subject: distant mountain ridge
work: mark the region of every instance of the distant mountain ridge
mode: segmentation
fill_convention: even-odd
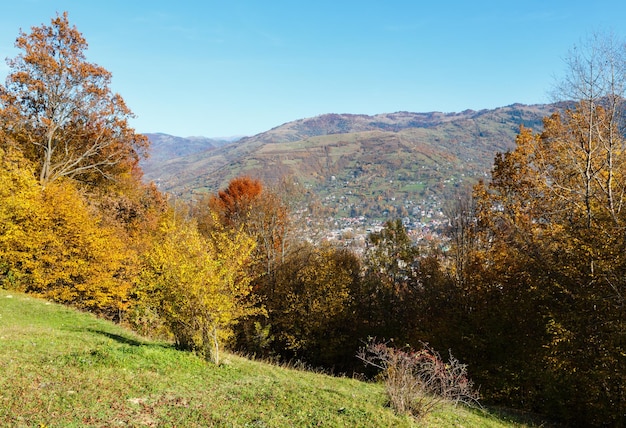
[[[315,136],[372,131],[389,131],[396,132],[408,128],[429,128],[447,122],[471,117],[478,112],[467,110],[461,113],[441,113],[437,112],[423,113],[398,112],[371,116],[367,115],[345,114],[327,114],[293,121],[274,128],[250,138],[269,143],[292,142]]]
[[[488,175],[495,153],[512,149],[520,125],[539,131],[542,127],[542,120],[556,109],[555,105],[544,104],[530,105],[514,104],[501,108],[477,111],[468,110],[458,113],[422,113],[400,112],[374,115],[328,114],[289,122],[259,134],[221,145],[210,139],[191,140],[157,134],[148,134],[156,153],[143,164],[146,178],[155,181],[162,190],[187,198],[195,194],[216,191],[237,175],[249,175],[271,183],[286,175],[294,176],[317,196],[325,199],[338,215],[361,214],[379,216],[385,214],[404,214],[411,211],[411,205],[428,198],[446,199],[454,189]]]
[[[216,148],[232,142],[234,140],[218,139],[195,136],[183,138],[162,133],[145,133],[151,143],[151,151],[150,156],[154,162],[161,162],[165,160],[181,157]]]

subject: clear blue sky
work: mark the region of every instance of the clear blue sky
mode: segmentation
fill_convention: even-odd
[[[30,27],[48,23],[57,12],[68,11],[70,20],[88,40],[87,58],[113,72],[112,85],[138,117],[131,124],[140,132],[162,132],[180,136],[201,135],[211,137],[255,134],[292,120],[328,113],[383,113],[407,110],[417,112],[493,108],[518,102],[527,104],[549,102],[548,92],[564,69],[563,60],[569,49],[594,32],[612,32],[622,38],[626,20],[626,3],[622,0],[439,1],[401,0],[249,0],[147,1],[125,0],[23,0],[6,2],[0,7],[0,59],[17,55],[13,45],[20,28],[29,33]],[[6,63],[0,62],[0,77],[3,81],[7,72]]]

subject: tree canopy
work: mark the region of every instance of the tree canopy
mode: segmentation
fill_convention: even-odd
[[[144,154],[148,146],[147,137],[135,133],[128,123],[132,113],[120,95],[112,92],[110,86],[111,73],[102,67],[86,61],[87,42],[80,32],[69,23],[67,12],[52,19],[51,24],[32,28],[30,33],[21,32],[14,45],[22,51],[15,58],[7,60],[10,71],[5,86],[0,86],[0,124],[15,145],[19,145],[25,154],[36,166],[40,183],[44,186],[62,177],[68,177],[90,183],[106,178],[110,178],[136,167],[139,157]]]

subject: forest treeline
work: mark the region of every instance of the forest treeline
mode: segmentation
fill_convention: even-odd
[[[234,178],[225,189],[190,203],[171,199],[143,181],[138,161],[149,152],[148,141],[127,124],[132,115],[120,95],[110,92],[110,72],[85,60],[86,42],[64,13],[16,38],[21,53],[8,61],[10,72],[0,94],[0,280],[3,288],[27,292],[86,310],[130,326],[143,334],[171,338],[180,348],[192,350],[219,364],[223,347],[259,357],[300,361],[338,373],[353,373],[365,370],[356,355],[367,338],[375,337],[399,348],[425,343],[442,353],[452,352],[467,368],[484,401],[538,412],[573,425],[626,425],[626,274],[626,157],[624,131],[624,47],[609,39],[593,40],[593,49],[576,51],[569,59],[569,73],[561,92],[565,99],[578,100],[546,119],[541,134],[521,128],[515,150],[496,155],[490,182],[482,182],[448,206],[450,225],[445,241],[426,249],[414,246],[400,221],[388,221],[382,231],[370,234],[363,255],[301,237],[297,204],[298,186],[288,180],[271,186],[249,177]]]

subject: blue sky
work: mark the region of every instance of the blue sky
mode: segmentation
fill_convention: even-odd
[[[131,123],[140,132],[162,132],[179,136],[199,135],[213,137],[256,134],[292,120],[328,113],[354,113],[371,114],[404,111],[419,112],[493,108],[518,102],[528,104],[549,102],[549,92],[564,69],[563,59],[571,48],[594,32],[612,32],[623,39],[626,5],[622,0],[455,1],[283,0],[176,1],[90,0],[22,0],[3,3],[0,13],[0,59],[17,55],[13,45],[20,28],[28,32],[31,27],[49,23],[57,12],[68,11],[70,22],[77,26],[89,43],[87,58],[113,72],[112,88],[120,93],[137,116]],[[0,77],[3,81],[8,71],[5,62],[0,62]]]

